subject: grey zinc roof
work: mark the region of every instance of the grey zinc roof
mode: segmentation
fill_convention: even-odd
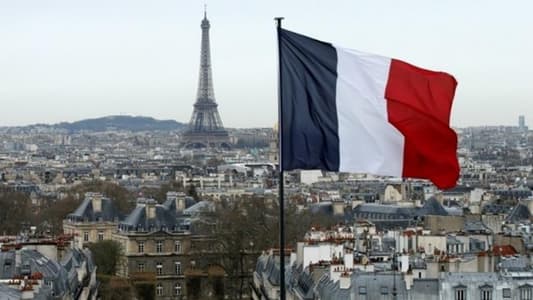
[[[176,208],[176,202],[175,200],[171,198],[172,199],[168,199],[162,204],[168,209],[175,210]],[[185,199],[185,207],[188,208],[196,204],[197,202],[192,197],[186,196]]]
[[[293,288],[293,289],[298,291],[300,295],[302,295],[303,299],[314,299],[313,292],[313,288],[315,284],[311,273],[310,273],[308,268],[304,269],[306,270],[301,270],[301,266],[299,266],[297,270],[294,270],[293,274],[295,273],[297,277],[296,282]]]
[[[466,232],[470,232],[474,233],[475,232],[490,233],[491,231],[482,221],[476,220],[468,220],[468,218],[465,222],[464,227],[464,231]]]
[[[262,254],[258,259],[256,265],[256,271],[258,275],[264,279],[268,280],[272,285],[279,286],[279,274],[280,270],[279,263],[279,256],[270,255]],[[286,258],[285,263],[287,267],[286,270],[286,275],[285,277],[286,283],[290,281],[290,276],[286,276],[290,274],[288,265],[288,261]]]
[[[10,300],[21,299],[22,297],[22,293],[18,289],[14,289],[7,285],[2,283],[0,283],[0,299]]]
[[[45,281],[49,281],[53,282],[54,294],[58,296],[64,295],[69,289],[67,279],[67,272],[58,263],[47,258],[36,250],[21,250],[21,259],[22,265],[29,264],[30,266],[31,272],[40,272],[43,276]]]
[[[448,234],[446,243],[452,245],[460,245],[464,243],[462,242],[455,237],[456,236],[449,235]]]
[[[520,272],[527,271],[531,270],[531,265],[527,257],[523,256],[519,256],[517,257],[503,258],[498,265],[498,269],[513,272]]]
[[[155,209],[155,217],[149,219],[146,214],[147,206],[153,204],[139,203],[138,204],[125,219],[125,220],[119,223],[119,229],[125,231],[149,232],[156,231],[171,231],[175,232],[182,231],[188,231],[190,228],[190,223],[188,218],[176,215],[176,209],[171,209],[167,206],[154,203]],[[155,201],[150,199],[148,202]]]
[[[417,211],[417,215],[422,215],[420,216],[429,215],[435,215],[446,216],[449,214],[448,213],[435,197],[430,197],[425,203],[422,208],[421,208]]]
[[[31,249],[23,249],[21,250],[13,250],[5,252],[0,252],[0,271],[4,272],[0,278],[4,279],[11,278],[15,275],[21,275],[38,272],[43,274],[44,284],[39,290],[33,299],[51,299],[52,289],[47,285],[51,282],[53,289],[53,293],[57,298],[70,297],[74,294],[80,285],[76,270],[85,261],[92,266],[91,271],[95,269],[89,254],[87,254],[88,250],[69,249],[64,255],[60,263],[49,259],[38,251]],[[9,296],[16,295],[16,291],[6,290],[0,283],[0,299],[9,299]],[[4,271],[3,262],[13,260],[13,266],[9,274]],[[19,251],[20,259],[18,266],[14,265],[15,251]]]
[[[8,279],[12,278],[15,273],[15,252],[13,251],[10,251],[6,252],[0,252],[0,279]],[[10,267],[5,267],[8,266]]]
[[[317,213],[328,215],[332,215],[333,213],[332,203],[330,202],[320,202],[310,205],[309,208],[310,212],[314,214],[319,214]]]
[[[213,203],[209,201],[200,201],[191,206],[184,210],[184,215],[195,215],[203,212],[207,212],[212,211],[215,209]]]
[[[531,215],[528,208],[523,204],[517,204],[512,210],[509,214],[506,219],[507,222],[518,222],[530,219]]]
[[[91,198],[86,197],[77,209],[71,214],[67,215],[67,219],[74,221],[100,221],[98,220],[107,221],[114,221],[122,219],[122,215],[121,215],[111,199],[103,197],[101,200],[102,207],[100,212],[94,212]]]
[[[360,272],[356,271],[351,274],[350,279],[351,283],[349,288],[345,289],[340,289],[339,281],[335,282],[331,281],[327,273],[320,279],[315,289],[321,299],[358,299],[362,297],[365,299],[383,299],[385,294],[392,298],[392,291],[395,283],[397,294],[397,299],[402,299],[406,300],[408,295],[404,279],[403,281],[402,275],[398,273],[394,274],[392,272],[374,273]]]
[[[479,273],[475,272],[441,272],[440,274],[441,278],[446,280],[452,284],[466,284],[471,282],[475,283],[480,282],[486,282],[486,283],[499,281],[501,279],[498,273],[492,272],[483,272]]]
[[[432,197],[426,201],[423,207],[419,208],[396,206],[398,205],[386,205],[374,203],[365,203],[358,206],[353,210],[354,214],[364,215],[365,214],[374,214],[391,215],[393,219],[410,219],[415,216],[434,215],[438,215],[445,216],[449,214],[445,209],[436,199]]]
[[[415,278],[413,281],[413,285],[411,288],[411,294],[415,297],[420,297],[418,298],[414,298],[417,299],[424,299],[421,297],[428,296],[432,296],[439,295],[439,280],[436,278],[427,279],[423,279]]]

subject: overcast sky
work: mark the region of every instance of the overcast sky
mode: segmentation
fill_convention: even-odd
[[[517,124],[518,114],[525,114],[527,123],[533,125],[533,1],[450,0],[446,1],[410,0],[369,1],[279,0],[262,1],[240,0],[208,1],[208,17],[211,23],[211,45],[215,95],[224,124],[229,127],[272,126],[277,119],[277,66],[274,16],[285,16],[284,27],[291,30],[346,47],[402,59],[425,68],[447,71],[455,76],[459,83],[452,114],[453,126]],[[204,2],[183,0],[78,0],[0,0],[0,126],[67,121],[117,114],[140,115],[188,122],[196,94],[200,51],[201,23]]]

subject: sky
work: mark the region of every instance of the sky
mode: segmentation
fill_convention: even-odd
[[[513,125],[518,123],[518,115],[525,114],[527,124],[533,124],[533,0],[498,1],[460,0],[437,1],[419,0],[353,0],[349,1],[281,0],[258,1],[244,0],[195,1],[187,0],[93,0],[89,1],[57,0],[0,0],[0,126],[53,123],[112,115],[138,115],[189,122],[196,94],[200,56],[201,23],[205,2],[211,26],[211,50],[215,95],[225,127],[271,127],[277,121],[277,49],[274,16],[284,16],[283,26],[287,29],[342,46],[401,59],[425,68],[445,71],[454,75],[459,82],[452,113],[452,125],[457,127],[487,125]]]

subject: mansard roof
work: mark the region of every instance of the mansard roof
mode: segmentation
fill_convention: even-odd
[[[512,222],[510,223],[518,222],[526,220],[528,220],[532,217],[527,206],[523,204],[519,203],[512,210],[509,214],[506,219],[507,222]]]
[[[92,197],[87,194],[83,201],[73,213],[67,215],[67,219],[71,221],[78,222],[86,221],[91,222],[105,221],[108,222],[116,222],[122,219],[122,214],[118,210],[111,199],[106,197],[101,197],[101,208],[98,212],[93,205]]]
[[[152,199],[139,199],[137,205],[127,217],[123,221],[119,223],[119,231],[134,232],[152,232],[156,231],[177,232],[185,232],[190,230],[190,220],[175,209],[172,209],[172,205],[158,204]],[[154,209],[154,215],[149,217],[148,213],[148,209]]]

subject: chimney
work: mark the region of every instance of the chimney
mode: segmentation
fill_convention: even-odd
[[[344,215],[344,201],[342,200],[334,200],[332,203],[333,214],[336,216]]]
[[[181,193],[177,193],[177,197],[175,199],[176,212],[182,212],[184,211],[186,207],[186,203],[185,202],[186,196],[184,193],[180,192]]]
[[[146,215],[147,219],[152,219],[156,217],[156,201],[152,199],[148,199],[147,201],[146,199],[146,205],[145,207],[146,211]]]
[[[181,213],[186,207],[186,203],[185,199],[186,195],[182,192],[178,192],[170,191],[172,192],[167,192],[167,201],[174,201],[176,212],[177,213]]]
[[[354,256],[352,251],[347,251],[344,255],[344,266],[346,271],[349,271],[353,269],[354,265]]]
[[[88,197],[91,199],[93,211],[94,213],[98,213],[102,211],[102,194],[98,193],[86,193],[86,197]]]
[[[347,273],[345,273],[341,275],[339,281],[339,285],[340,289],[349,289],[351,285],[351,276]]]

